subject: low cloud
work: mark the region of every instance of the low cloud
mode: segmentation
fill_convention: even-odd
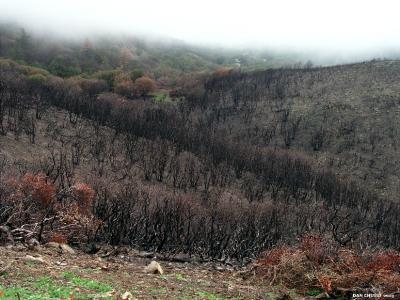
[[[400,47],[400,23],[397,16],[400,6],[396,1],[383,0],[377,1],[335,0],[337,1],[303,0],[258,1],[254,0],[240,1],[214,0],[192,1],[186,0],[154,1],[130,1],[116,0],[112,1],[86,0],[53,1],[47,0],[0,0],[0,20],[17,22],[32,30],[51,32],[69,37],[81,36],[96,33],[115,33],[157,35],[173,38],[200,45],[232,47],[271,48],[319,53],[319,57],[326,56],[361,57],[384,56],[388,53],[396,53]]]

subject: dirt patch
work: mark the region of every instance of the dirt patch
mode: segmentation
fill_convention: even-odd
[[[145,267],[153,259],[140,257],[136,251],[131,251],[127,254],[101,258],[101,255],[89,255],[79,251],[75,254],[63,253],[52,248],[41,248],[37,250],[30,251],[20,247],[0,247],[0,266],[12,264],[0,277],[0,291],[1,299],[116,299],[126,292],[130,292],[135,299],[274,299],[275,293],[272,288],[242,278],[240,270],[236,270],[208,264],[181,263],[160,261],[165,274],[149,274],[144,272]],[[41,258],[37,261],[26,258],[27,256]]]

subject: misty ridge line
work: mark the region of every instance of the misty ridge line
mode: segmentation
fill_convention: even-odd
[[[152,4],[133,1],[114,0],[112,4],[90,0],[80,3],[76,0],[51,2],[47,0],[29,1],[21,1],[1,0],[0,5],[0,24],[10,23],[22,27],[36,38],[47,39],[56,43],[80,43],[89,38],[94,44],[109,41],[122,47],[134,39],[162,47],[186,47],[198,50],[256,55],[261,55],[265,52],[276,57],[282,55],[296,58],[299,62],[311,61],[317,65],[332,65],[378,59],[396,59],[400,57],[400,25],[396,20],[395,12],[398,5],[395,1],[385,0],[379,2],[373,1],[363,1],[362,5],[357,3],[339,0],[334,5],[320,3],[314,0],[295,1],[285,0],[279,2],[250,0],[244,6],[222,0],[216,3],[206,0],[200,3],[194,1],[183,4],[177,0],[172,0],[167,3],[156,2]]]
[[[190,1],[183,3],[179,0],[146,2],[115,0],[112,4],[100,1],[87,0],[83,2],[75,0],[51,2],[47,0],[25,1],[2,0],[2,17],[16,21],[27,27],[40,29],[49,28],[64,34],[68,33],[77,34],[84,32],[113,32],[155,34],[174,37],[189,42],[238,46],[242,45],[261,46],[271,46],[275,48],[316,49],[326,50],[333,49],[347,51],[380,48],[398,48],[399,26],[396,13],[399,7],[395,0],[371,1],[351,1],[339,0],[332,3],[322,3],[316,0],[295,1],[291,0],[271,1],[250,0],[245,3],[234,3],[224,0],[214,3],[210,0],[200,2]]]
[[[0,14],[0,28],[6,28],[10,27],[25,31],[34,39],[39,42],[42,41],[46,46],[53,47],[58,47],[64,45],[70,47],[80,47],[85,41],[89,40],[94,48],[111,47],[122,48],[124,47],[135,48],[135,44],[140,43],[147,47],[168,48],[177,48],[190,51],[210,52],[222,55],[238,55],[268,57],[276,57],[281,56],[288,61],[281,66],[286,67],[294,67],[304,64],[310,64],[321,67],[369,61],[374,59],[391,60],[400,58],[400,48],[379,48],[369,51],[351,52],[347,53],[343,52],[323,50],[311,50],[291,49],[284,47],[245,45],[246,46],[219,45],[215,44],[190,42],[154,33],[128,33],[120,31],[107,31],[100,29],[88,31],[76,32],[72,35],[64,33],[56,29],[28,27],[14,20],[4,20]]]

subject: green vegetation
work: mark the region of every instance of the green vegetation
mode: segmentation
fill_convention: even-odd
[[[179,274],[176,274],[175,277],[176,280],[181,281],[186,281],[186,279],[183,275]]]
[[[92,299],[101,294],[105,294],[113,289],[111,286],[97,281],[84,278],[70,272],[66,272],[60,277],[42,276],[35,280],[24,280],[24,286],[17,286],[5,287],[0,285],[0,296],[2,292],[5,295],[0,299],[17,299],[32,300],[55,299],[68,299],[72,294],[75,299]]]
[[[312,296],[316,296],[320,295],[323,291],[322,289],[318,288],[311,288],[307,291],[307,295]]]
[[[4,286],[0,285],[0,294],[2,297],[2,299],[6,299],[11,300],[18,299],[18,297],[21,299],[35,300],[39,300],[43,299],[42,295],[38,294],[34,295],[33,292],[30,291],[24,288],[19,287],[15,287],[5,288]]]
[[[179,42],[159,42],[135,38],[135,37],[122,39],[110,37],[95,38],[77,41],[43,39],[37,38],[35,34],[17,26],[8,24],[4,25],[0,24],[0,37],[2,44],[0,48],[0,57],[10,58],[20,63],[32,65],[42,68],[57,76],[66,77],[81,75],[85,77],[99,76],[99,72],[113,72],[120,69],[128,73],[133,81],[144,75],[153,78],[162,85],[172,86],[182,77],[190,73],[208,72],[222,66],[233,68],[240,67],[245,70],[251,70],[278,67],[295,63],[301,60],[300,56],[292,54],[280,54],[264,51],[213,49],[192,46]]]
[[[173,100],[168,93],[160,92],[157,92],[150,94],[156,102],[161,103],[165,103],[176,104],[178,100]]]
[[[65,286],[60,282],[58,282],[50,277],[46,276],[47,277],[41,277],[37,280],[33,286],[36,290],[44,294],[42,295],[51,298],[68,298],[73,292],[73,291],[72,287]]]
[[[70,282],[75,286],[88,289],[89,290],[93,290],[97,292],[101,292],[104,293],[112,290],[112,286],[99,282],[82,278],[73,273],[69,272],[67,272],[63,274],[64,279],[68,280]]]
[[[227,298],[216,295],[216,294],[204,291],[200,291],[199,293],[198,291],[198,295],[201,299],[214,300],[226,300]]]

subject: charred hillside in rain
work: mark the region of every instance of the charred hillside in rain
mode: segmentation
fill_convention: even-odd
[[[249,144],[304,152],[320,167],[331,169],[341,177],[355,180],[364,186],[370,187],[384,197],[397,200],[400,191],[399,172],[400,154],[399,150],[400,126],[400,61],[373,61],[364,63],[321,68],[269,70],[251,73],[231,72],[217,73],[205,83],[202,91],[190,97],[192,106],[201,110],[209,127],[214,131],[231,139]]]
[[[386,157],[373,156],[377,162],[396,165],[396,146],[397,62],[377,62],[322,69],[279,70],[245,74],[228,71],[215,74],[206,80],[203,88],[193,87],[183,100],[172,102],[159,102],[151,98],[128,99],[109,92],[101,80],[79,78],[63,79],[41,70],[3,59],[1,63],[0,91],[1,101],[0,119],[1,171],[1,223],[17,230],[32,223],[31,234],[44,241],[60,235],[71,243],[105,242],[117,245],[124,244],[159,252],[185,253],[222,260],[251,258],[281,242],[291,242],[308,233],[323,235],[343,246],[366,247],[376,246],[399,247],[398,203],[387,198],[384,191],[362,181],[358,173],[370,176],[364,164],[352,165],[352,157],[368,157],[380,151]],[[370,144],[374,133],[380,137],[383,142]],[[372,107],[378,107],[381,111],[365,116]],[[393,173],[384,173],[390,178],[397,178],[395,168]]]

